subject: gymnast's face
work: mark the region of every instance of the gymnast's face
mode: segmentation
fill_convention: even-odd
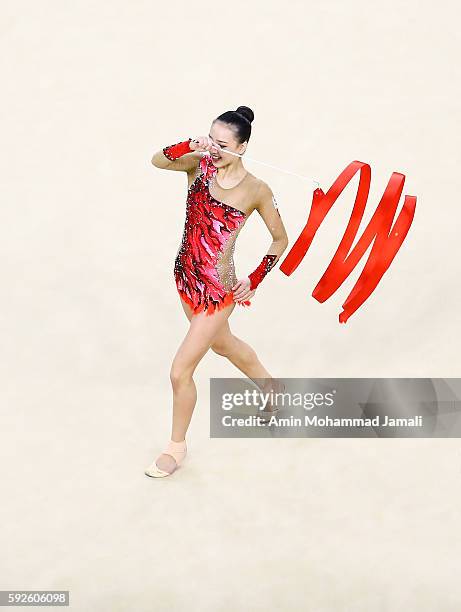
[[[210,152],[213,160],[213,164],[218,167],[224,167],[239,159],[238,157],[224,153],[226,149],[239,154],[243,154],[246,148],[247,142],[239,143],[236,138],[235,131],[227,124],[220,121],[215,121],[212,125],[209,134],[214,143],[218,144],[222,148],[213,147]]]

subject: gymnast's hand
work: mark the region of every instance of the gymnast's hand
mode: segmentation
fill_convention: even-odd
[[[247,276],[246,278],[239,280],[232,288],[234,300],[238,302],[248,300],[254,296],[256,290],[250,290],[250,280]]]
[[[195,151],[211,151],[212,149],[217,153],[217,147],[213,140],[209,137],[205,136],[200,136],[202,137],[197,137],[191,140],[189,144],[190,148]]]

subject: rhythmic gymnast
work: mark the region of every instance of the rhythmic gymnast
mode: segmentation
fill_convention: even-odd
[[[254,116],[253,111],[244,105],[235,110],[223,113],[212,122],[209,135],[187,140],[165,147],[153,155],[152,164],[157,168],[187,172],[188,179],[185,226],[174,264],[174,276],[181,303],[190,324],[188,331],[173,360],[170,375],[173,392],[173,418],[171,438],[162,454],[145,470],[145,474],[152,477],[170,476],[180,465],[187,453],[186,435],[196,403],[197,395],[193,374],[199,362],[210,348],[216,353],[226,357],[247,377],[253,379],[268,379],[263,388],[277,390],[276,382],[259,360],[253,348],[233,334],[230,329],[228,319],[236,304],[249,307],[259,284],[280,258],[288,245],[288,239],[273,192],[267,183],[245,169],[241,156],[245,153],[251,133],[251,126]],[[237,280],[233,259],[236,238],[247,220],[255,209],[260,214],[272,237],[270,248],[256,269],[243,279]]]

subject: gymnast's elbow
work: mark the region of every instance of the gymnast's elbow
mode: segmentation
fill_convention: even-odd
[[[157,168],[164,169],[166,169],[169,164],[169,160],[167,159],[163,153],[163,151],[159,151],[154,154],[151,160],[152,165]]]
[[[288,247],[289,243],[289,241],[287,237],[283,239],[281,245],[281,255],[285,252]]]
[[[286,232],[283,232],[283,234],[277,241],[279,245],[281,252],[282,253],[287,249],[289,242],[288,236],[287,236]]]

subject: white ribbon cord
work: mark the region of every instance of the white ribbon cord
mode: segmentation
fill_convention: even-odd
[[[320,183],[316,180],[284,169],[255,159],[249,157],[245,155],[245,160],[253,161],[253,162],[261,164],[266,166],[297,177],[306,180],[310,181],[317,186],[313,188],[320,188]],[[230,151],[224,148],[217,144],[213,145],[219,149],[220,149],[225,153],[239,157],[243,157],[243,155]],[[209,151],[206,152],[209,153]]]

